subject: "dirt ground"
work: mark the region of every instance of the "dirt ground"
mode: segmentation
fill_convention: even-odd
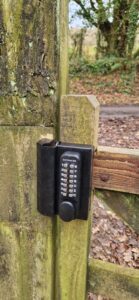
[[[135,81],[133,82],[132,78],[129,73],[128,75],[117,72],[117,73],[106,75],[97,75],[93,74],[89,75],[81,75],[78,77],[70,77],[70,83],[69,85],[70,93],[81,94],[93,94],[97,96],[98,101],[102,104],[139,104],[139,74],[138,72],[135,78]]]

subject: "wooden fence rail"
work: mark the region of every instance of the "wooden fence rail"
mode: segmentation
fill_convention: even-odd
[[[96,188],[110,190],[123,192],[135,194],[139,195],[139,149],[126,149],[110,147],[99,147],[95,155],[93,162],[93,186]]]
[[[99,146],[96,151],[94,156],[93,163],[93,178],[92,187],[95,188],[95,194],[102,200],[121,218],[134,230],[139,233],[139,177],[139,149],[129,149]]]
[[[88,284],[88,290],[93,293],[100,294],[105,297],[115,300],[119,299],[122,300],[138,300],[139,298],[139,270],[121,266],[107,262],[102,261],[93,259],[90,259],[89,263]]]

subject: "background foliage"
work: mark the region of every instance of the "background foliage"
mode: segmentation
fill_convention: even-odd
[[[70,74],[73,76],[81,76],[84,74],[103,75],[112,74],[119,73],[123,81],[123,85],[125,86],[125,77],[128,86],[133,84],[136,78],[136,75],[139,70],[139,45],[136,38],[139,30],[139,0],[72,0],[71,3],[76,3],[77,10],[72,16],[73,20],[77,16],[83,19],[83,26],[78,30],[71,33],[71,41],[69,49],[70,61]],[[90,27],[95,33],[95,43],[92,39],[92,46],[86,46],[86,35]],[[129,89],[133,92],[132,88]]]

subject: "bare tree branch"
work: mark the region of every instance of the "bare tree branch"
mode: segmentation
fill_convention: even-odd
[[[87,9],[84,4],[83,4],[81,0],[74,0],[75,3],[79,5],[81,9],[80,14],[83,18],[85,18],[88,22],[97,27],[97,22],[94,21],[96,20],[92,17],[91,13],[91,9]]]
[[[94,1],[90,0],[90,4],[92,9],[94,12],[98,12],[97,8],[95,6]]]

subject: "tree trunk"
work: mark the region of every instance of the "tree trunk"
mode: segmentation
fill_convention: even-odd
[[[79,46],[79,57],[81,58],[83,54],[83,45],[85,36],[86,30],[85,28],[82,28],[80,33]]]
[[[98,51],[99,52],[104,56],[108,56],[113,55],[119,57],[124,58],[128,56],[132,56],[133,46],[134,48],[135,37],[137,26],[138,16],[138,12],[139,6],[136,0],[132,0],[130,4],[129,4],[128,0],[124,0],[115,3],[113,14],[113,22],[110,23],[108,20],[103,21],[100,19],[99,29],[101,33],[99,36],[99,44],[97,44],[99,48]]]
[[[127,51],[127,32],[129,23],[128,16],[129,9],[128,0],[122,0],[124,1],[120,1],[119,4],[116,4],[114,9],[114,13],[113,15],[114,17],[112,29],[112,34],[113,44],[112,42],[113,47],[115,50],[116,55],[120,57],[126,57]]]

